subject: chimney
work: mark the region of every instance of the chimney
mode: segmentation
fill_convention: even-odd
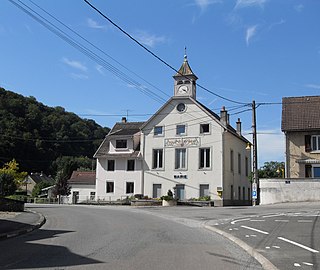
[[[220,120],[223,125],[227,126],[229,123],[229,116],[226,109],[225,110],[225,106],[223,106],[220,112]]]
[[[238,135],[241,136],[242,134],[241,126],[242,124],[240,120],[240,118],[238,118],[238,121],[236,123],[236,130]]]
[[[126,117],[122,117],[121,123],[122,122],[123,123],[127,123],[127,121]]]

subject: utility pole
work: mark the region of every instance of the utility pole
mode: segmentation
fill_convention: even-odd
[[[258,162],[257,155],[257,141],[256,122],[256,104],[254,100],[253,99],[252,106],[252,124],[253,144],[253,175],[252,194],[252,202],[254,207],[256,205],[258,196],[257,197],[258,191],[258,170],[257,166]]]

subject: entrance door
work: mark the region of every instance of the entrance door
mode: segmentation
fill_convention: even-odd
[[[78,202],[79,196],[79,191],[73,191],[72,199],[72,203],[75,204]]]
[[[179,200],[184,200],[185,198],[185,185],[181,184],[177,184],[176,187],[176,198]]]
[[[160,198],[161,196],[161,184],[153,184],[153,198]]]

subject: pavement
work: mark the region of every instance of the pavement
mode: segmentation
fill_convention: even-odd
[[[46,221],[45,217],[41,214],[28,210],[23,211],[25,212],[0,212],[0,241],[9,238],[13,237],[30,232],[36,229],[41,227]]]

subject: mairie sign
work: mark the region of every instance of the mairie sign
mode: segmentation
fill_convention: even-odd
[[[200,138],[196,137],[190,137],[186,138],[171,138],[165,139],[165,144],[164,142],[165,147],[195,147],[200,146]]]

